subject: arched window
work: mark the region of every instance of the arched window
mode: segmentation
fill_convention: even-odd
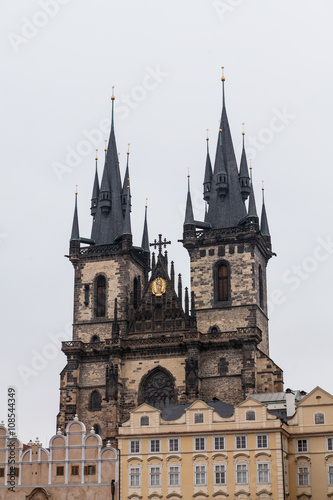
[[[93,426],[95,433],[95,434],[100,435],[100,425],[98,424],[94,424]]]
[[[101,408],[101,397],[98,391],[93,391],[91,395],[90,405],[90,409],[93,410],[100,410]]]
[[[263,281],[262,268],[260,264],[259,266],[259,303],[261,308],[263,309],[264,307],[264,300],[263,285]]]
[[[141,382],[139,387],[138,404],[146,403],[156,408],[162,409],[168,406],[175,404],[177,400],[173,377],[171,373],[161,367],[154,369],[141,379]]]
[[[106,280],[104,276],[99,276],[97,280],[96,301],[96,316],[99,317],[104,317],[106,314]]]
[[[217,298],[218,302],[225,302],[229,300],[229,271],[228,267],[226,263],[222,263],[218,266],[217,271]]]
[[[98,336],[99,335],[93,335],[91,339],[91,343],[96,343],[100,342],[100,340]]]
[[[140,425],[143,426],[149,426],[149,416],[141,416],[140,421]]]

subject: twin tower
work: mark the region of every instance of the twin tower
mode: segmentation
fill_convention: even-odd
[[[203,194],[206,205],[204,221],[195,221],[193,214],[190,190],[188,190],[182,242],[189,254],[191,266],[191,287],[183,289],[180,274],[176,282],[173,261],[169,265],[166,246],[169,242],[160,235],[153,243],[149,242],[146,209],[141,246],[133,246],[131,227],[131,197],[128,158],[123,184],[120,173],[114,126],[114,96],[112,100],[111,130],[101,183],[96,170],[91,203],[92,227],[91,239],[80,237],[76,203],[71,237],[69,258],[75,268],[73,340],[64,342],[62,349],[67,357],[67,364],[61,374],[58,426],[63,430],[76,413],[89,429],[93,428],[104,439],[116,439],[118,426],[127,419],[131,410],[145,402],[159,409],[172,405],[189,403],[197,399],[208,401],[217,398],[229,404],[238,404],[250,393],[282,391],[283,387],[283,371],[269,358],[266,270],[267,263],[272,255],[271,242],[264,202],[259,220],[244,145],[239,170],[236,161],[225,105],[224,82],[222,77],[222,112],[213,169],[208,148],[204,175]]]

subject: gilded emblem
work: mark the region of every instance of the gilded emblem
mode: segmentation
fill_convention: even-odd
[[[166,282],[163,278],[159,277],[157,277],[152,283],[152,293],[157,296],[160,296],[165,293],[166,289]]]

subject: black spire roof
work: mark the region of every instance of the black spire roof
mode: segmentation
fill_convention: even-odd
[[[243,132],[243,143],[241,161],[240,166],[239,179],[243,201],[244,201],[248,198],[250,191],[250,180],[247,162],[247,159],[245,149],[244,139],[245,135],[244,130]]]
[[[108,146],[106,152],[105,162],[96,214],[92,230],[92,238],[96,244],[112,244],[123,232],[123,217],[121,203],[121,198],[122,190],[118,156],[115,137],[114,124],[114,96],[112,96],[112,107],[111,128]]]
[[[217,144],[215,164],[209,204],[209,208],[206,221],[211,223],[212,228],[220,228],[236,226],[246,215],[246,209],[242,197],[239,181],[239,176],[226,109],[225,105],[224,78],[222,76],[222,95],[223,99],[222,112]],[[225,172],[225,177],[221,176]]]
[[[147,204],[145,207],[145,213],[144,226],[143,230],[142,241],[141,246],[144,251],[149,253],[150,252],[149,241],[148,231],[147,214]]]
[[[194,225],[194,220],[192,204],[191,198],[190,187],[190,177],[188,174],[188,191],[187,196],[186,207],[185,216],[184,225]]]
[[[262,189],[263,196],[262,199],[262,204],[261,221],[260,230],[262,235],[270,237],[270,233],[269,229],[268,222],[265,205],[264,196],[264,189]]]
[[[70,240],[73,241],[73,240],[78,241],[79,239],[79,228],[78,219],[77,200],[77,191],[75,194],[75,203],[74,214],[73,219],[71,236]]]
[[[254,217],[258,218],[256,206],[254,191],[253,187],[252,174],[252,169],[251,171],[251,181],[250,192],[248,210],[248,217]]]

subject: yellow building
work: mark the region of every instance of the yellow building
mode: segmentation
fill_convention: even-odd
[[[281,427],[281,422],[276,416],[269,413],[265,405],[250,398],[234,408],[217,400],[208,403],[197,401],[190,405],[181,405],[161,411],[144,404],[132,412],[130,419],[119,428],[119,446],[121,457],[121,487],[123,499],[148,499],[156,500],[162,498],[173,500],[184,498],[208,499],[245,498],[265,500],[283,498],[282,449],[284,431]]]
[[[295,405],[293,417],[287,417],[286,409],[269,410],[267,405],[250,397],[235,408],[217,400],[207,403],[198,400],[191,404],[174,406],[161,411],[146,404],[141,405],[131,413],[130,419],[119,428],[119,446],[121,458],[121,490],[123,499],[197,499],[249,499],[254,500],[309,499],[320,500],[333,498],[333,397],[321,389],[317,388]]]
[[[103,448],[101,437],[92,431],[87,433],[84,425],[76,416],[75,419],[67,425],[66,434],[62,435],[60,431],[50,439],[49,448],[43,448],[37,439],[35,443],[31,442],[27,445],[23,445],[18,438],[9,436],[8,431],[4,425],[0,423],[0,500],[50,500],[54,499],[79,500],[118,499],[118,462],[117,451],[111,447],[110,442]]]

